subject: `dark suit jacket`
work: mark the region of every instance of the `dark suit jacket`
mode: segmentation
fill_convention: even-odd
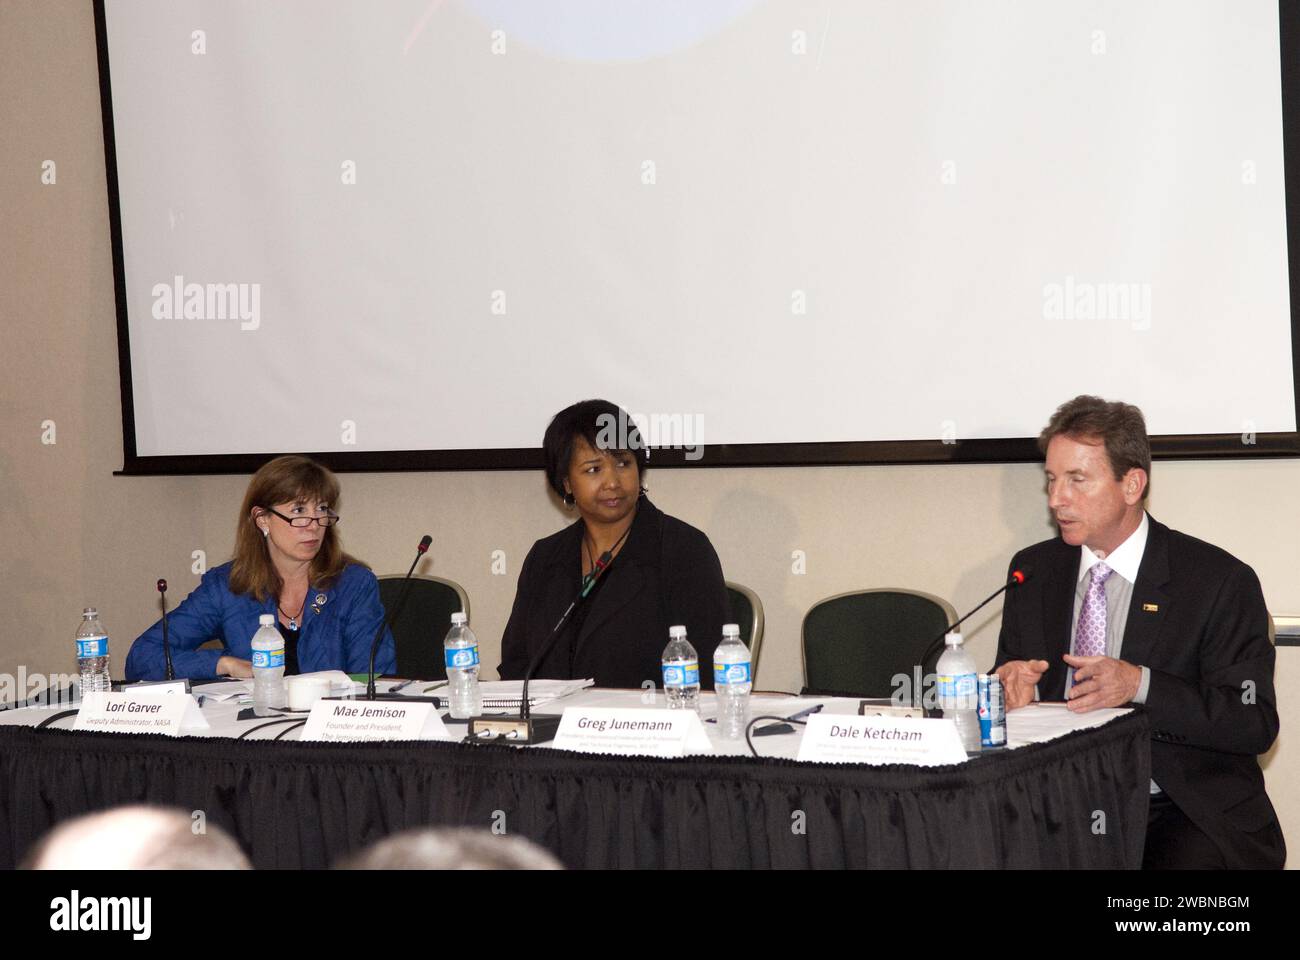
[[[1123,661],[1150,667],[1151,678],[1145,706],[1152,725],[1152,777],[1186,816],[1214,841],[1231,867],[1281,867],[1285,861],[1285,844],[1256,758],[1274,743],[1279,727],[1273,682],[1275,651],[1268,637],[1268,615],[1258,579],[1252,569],[1223,550],[1150,520],[1145,550],[1134,587],[1121,652]],[[996,664],[1012,660],[1044,659],[1050,664],[1038,687],[1042,700],[1061,700],[1064,693],[1075,594],[1081,551],[1057,537],[1020,551],[1010,567],[1031,567],[1030,581],[1006,595]]]
[[[712,656],[721,638],[721,626],[732,618],[720,561],[704,533],[658,510],[647,498],[641,497],[627,541],[592,594],[575,639],[573,622],[567,624],[534,676],[565,679],[593,677],[598,686],[636,688],[649,679],[662,686],[660,664],[670,625],[685,624],[690,642],[699,655],[701,687],[712,689]],[[521,569],[513,609],[502,640],[502,661],[498,672],[503,679],[520,679],[578,591],[581,580],[582,520],[532,546]]]

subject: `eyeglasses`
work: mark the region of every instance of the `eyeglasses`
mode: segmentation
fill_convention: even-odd
[[[294,527],[301,528],[310,527],[314,522],[322,527],[329,527],[338,523],[341,518],[336,514],[330,512],[317,516],[306,516],[290,517],[280,513],[273,508],[265,507],[267,511],[285,521]]]

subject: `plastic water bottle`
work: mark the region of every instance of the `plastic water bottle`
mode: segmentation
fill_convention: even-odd
[[[962,635],[958,632],[949,632],[945,638],[946,650],[937,663],[938,699],[945,718],[950,718],[955,721],[963,748],[968,754],[981,751],[981,738],[978,717],[977,669],[974,660],[964,647]]]
[[[670,640],[664,651],[661,663],[663,684],[669,709],[699,709],[699,668],[697,652],[687,639],[685,625],[673,625],[669,629]]]
[[[259,618],[259,627],[251,640],[254,683],[254,716],[274,716],[287,706],[287,693],[284,681],[284,639],[275,625],[275,615],[262,613]]]
[[[479,668],[480,660],[477,638],[467,624],[467,617],[463,611],[451,614],[451,626],[444,643],[445,664],[448,681],[450,714],[453,719],[467,719],[482,713],[482,699],[479,684]]]
[[[83,609],[82,620],[76,634],[77,656],[80,680],[79,685],[81,694],[98,691],[109,692],[111,688],[109,669],[109,637],[100,621],[96,608],[91,607]]]
[[[743,736],[749,713],[749,697],[752,687],[751,652],[741,640],[738,624],[725,624],[722,629],[722,641],[716,649],[714,655],[714,688],[718,711],[718,722],[720,731],[726,739],[737,739]]]

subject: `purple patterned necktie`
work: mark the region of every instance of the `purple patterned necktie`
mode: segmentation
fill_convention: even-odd
[[[1106,581],[1113,571],[1103,562],[1098,562],[1091,569],[1091,579],[1081,606],[1075,637],[1075,656],[1101,656],[1106,654],[1106,630],[1107,622],[1106,599],[1104,588]]]

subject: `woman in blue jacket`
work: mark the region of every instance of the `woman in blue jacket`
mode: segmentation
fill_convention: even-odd
[[[384,617],[375,574],[364,564],[344,552],[337,532],[339,483],[332,473],[315,462],[300,456],[284,456],[267,463],[252,478],[239,513],[234,559],[205,573],[198,587],[167,617],[175,676],[208,680],[221,676],[251,678],[251,642],[262,614],[273,614],[285,641],[285,675],[333,668],[356,674],[368,670],[370,647]],[[125,672],[128,680],[161,679],[165,674],[161,620],[135,640],[128,655]],[[392,634],[386,630],[375,659],[378,672],[395,671],[395,652]],[[222,649],[198,650],[200,645],[213,638],[222,642]]]

